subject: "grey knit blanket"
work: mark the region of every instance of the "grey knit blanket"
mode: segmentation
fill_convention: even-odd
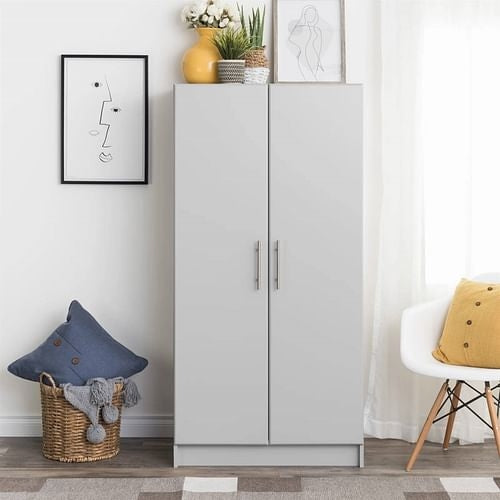
[[[119,417],[119,410],[112,404],[112,400],[116,383],[123,383],[124,388],[123,395],[122,394],[124,407],[131,407],[136,405],[141,398],[136,385],[131,379],[126,379],[119,377],[114,379],[95,378],[89,379],[84,386],[76,386],[68,383],[59,385],[63,390],[65,399],[73,406],[87,415],[91,423],[87,430],[87,440],[92,443],[96,444],[101,442],[105,439],[106,435],[104,427],[99,424],[99,415],[101,414],[104,422],[109,424],[117,421]]]

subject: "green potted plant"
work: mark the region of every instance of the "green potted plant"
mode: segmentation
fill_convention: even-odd
[[[243,83],[244,79],[245,61],[245,57],[248,51],[252,49],[252,44],[245,31],[241,29],[227,28],[216,33],[213,39],[213,43],[221,56],[221,60],[218,61],[218,72],[219,82],[224,83]]]
[[[266,84],[269,74],[269,62],[265,54],[265,47],[263,44],[263,38],[265,15],[265,6],[262,8],[252,9],[251,16],[246,20],[243,6],[238,5],[238,9],[240,18],[241,28],[246,34],[252,44],[252,49],[248,51],[245,57],[245,74],[244,83],[257,83]]]

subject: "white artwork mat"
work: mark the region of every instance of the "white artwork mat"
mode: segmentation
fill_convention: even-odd
[[[277,41],[277,82],[338,82],[343,80],[343,46],[342,42],[343,32],[342,7],[341,0],[276,0],[276,14]]]
[[[145,126],[145,94],[146,76],[145,60],[141,58],[79,58],[66,57],[64,61],[64,153],[63,164],[65,181],[140,182],[145,180]]]

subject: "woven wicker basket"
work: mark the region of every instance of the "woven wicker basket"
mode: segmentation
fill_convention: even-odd
[[[106,432],[106,437],[102,443],[94,444],[87,441],[86,436],[87,429],[91,422],[85,414],[72,406],[64,397],[63,390],[57,387],[52,377],[46,373],[41,373],[40,378],[43,435],[42,452],[46,458],[63,462],[88,462],[111,458],[119,454],[120,427],[123,384],[116,384],[112,402],[119,409],[120,415],[116,423],[108,424],[99,419]],[[45,377],[52,385],[46,385],[42,382]]]
[[[268,79],[269,73],[270,72],[269,68],[257,67],[245,67],[244,74],[244,84],[266,84]]]
[[[246,67],[253,68],[269,68],[269,62],[265,54],[265,47],[258,47],[251,50],[245,55],[245,59]]]

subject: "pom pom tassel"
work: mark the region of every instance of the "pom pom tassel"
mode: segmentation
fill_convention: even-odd
[[[88,428],[86,433],[87,439],[90,443],[97,444],[103,442],[106,436],[106,432],[102,425],[98,424],[91,424]]]
[[[124,385],[123,402],[125,407],[133,407],[138,403],[141,398],[137,386],[134,381],[129,379],[125,381]]]
[[[114,388],[114,384],[109,384],[104,378],[96,378],[88,381],[86,385],[90,385],[90,403],[99,407],[106,405],[111,403],[113,388],[110,393],[110,385]]]
[[[119,412],[118,408],[113,405],[105,405],[102,409],[102,417],[103,419],[106,424],[110,424],[114,423],[118,420],[119,416]]]

